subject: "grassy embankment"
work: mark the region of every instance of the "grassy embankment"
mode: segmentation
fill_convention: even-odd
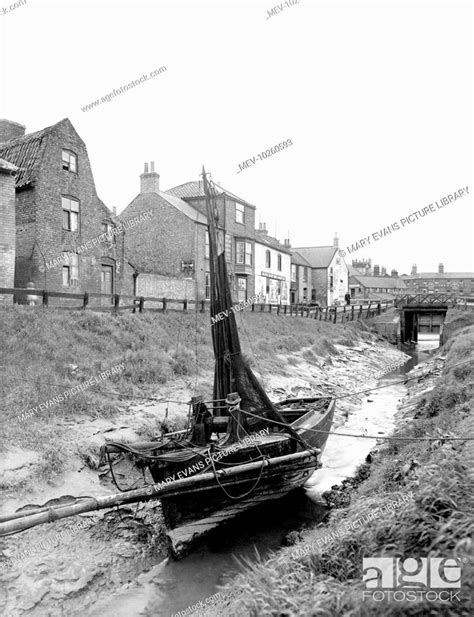
[[[237,593],[238,598],[225,605],[206,611],[205,615],[378,615],[472,615],[471,600],[473,588],[472,566],[473,562],[472,537],[474,529],[474,441],[445,441],[430,441],[389,442],[374,455],[372,463],[361,468],[357,485],[342,508],[331,511],[328,525],[308,531],[297,545],[283,549],[266,560],[247,564],[244,570],[223,593]],[[474,324],[474,314],[464,314],[456,321],[460,329],[455,333],[456,323],[450,323],[450,338],[440,352],[447,355],[443,371],[434,389],[425,396],[415,414],[395,435],[418,438],[429,435],[474,436],[474,422],[471,405],[473,386],[472,363],[454,367],[458,363],[473,359]],[[448,605],[427,602],[389,603],[362,601],[362,557],[384,556],[407,557],[460,557],[469,560],[463,567],[461,602]],[[414,494],[407,504],[388,511],[382,507],[410,494]],[[350,522],[368,519],[368,514],[380,509],[368,524],[350,529]]]
[[[1,413],[0,451],[13,447],[40,453],[39,463],[32,468],[28,480],[3,482],[4,488],[25,487],[25,482],[55,480],[67,469],[68,458],[78,454],[74,441],[73,428],[76,422],[97,418],[112,418],[124,413],[124,401],[132,401],[138,396],[159,396],[164,386],[176,381],[187,385],[189,390],[194,387],[198,370],[200,392],[211,395],[213,361],[209,315],[173,313],[166,314],[146,313],[142,315],[32,310],[19,306],[2,310],[0,329],[2,378],[0,387],[4,406]],[[305,358],[314,358],[314,354],[325,357],[335,353],[334,342],[351,346],[361,338],[370,338],[364,324],[335,325],[303,318],[278,317],[245,312],[238,316],[242,347],[254,370],[263,374],[284,372],[292,358],[284,359],[285,355],[305,347]],[[21,414],[49,400],[59,394],[120,363],[124,363],[125,369],[100,383],[36,413],[27,420],[19,421]],[[118,392],[119,396],[101,393],[101,391]]]

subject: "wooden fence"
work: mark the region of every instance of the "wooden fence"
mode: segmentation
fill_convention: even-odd
[[[69,293],[43,290],[19,288],[0,288],[0,295],[12,295],[14,302],[24,304],[32,304],[46,308],[56,308],[64,310],[81,310],[90,309],[96,311],[110,311],[115,312],[129,310],[134,313],[148,311],[162,312],[173,311],[187,312],[192,311],[207,312],[211,303],[207,300],[198,301],[192,300],[122,295],[118,294],[82,293]],[[299,304],[291,305],[253,304],[246,309],[252,312],[271,313],[277,315],[298,316],[335,323],[365,319],[380,314],[393,306],[393,301],[366,301],[365,303],[339,306],[323,306],[317,307]],[[58,298],[64,301],[57,302]]]

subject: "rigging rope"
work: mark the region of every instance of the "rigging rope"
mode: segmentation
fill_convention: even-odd
[[[399,384],[404,384],[410,381],[420,379],[436,372],[432,370],[417,376],[409,377],[399,381],[393,382],[379,386],[356,392],[350,392],[340,395],[332,395],[324,396],[318,395],[314,397],[341,399],[377,390]],[[139,395],[132,395],[130,398],[142,399],[147,400],[152,400],[158,402],[172,402],[178,404],[188,405],[189,401],[166,399],[154,397],[150,397]],[[102,390],[91,390],[91,391],[98,394],[108,394],[125,397],[124,393]],[[46,385],[50,385],[54,387],[68,388],[75,387],[70,384],[56,384],[39,380],[39,383]],[[15,375],[16,376],[9,376],[10,379],[28,382],[31,383],[31,379],[22,378]],[[467,360],[450,366],[449,365],[448,370],[473,361],[471,360]],[[216,399],[217,403],[225,399]],[[205,401],[205,403],[212,403],[215,401]]]

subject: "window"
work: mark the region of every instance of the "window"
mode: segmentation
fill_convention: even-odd
[[[111,223],[105,222],[103,222],[101,226],[102,232],[102,233],[107,235],[109,237],[105,238],[110,242],[115,243],[116,239],[116,237],[114,233],[113,232],[114,227]]]
[[[282,258],[281,254],[278,254],[277,257],[277,267],[278,271],[281,271],[282,269]]]
[[[308,278],[308,268],[306,267],[304,267],[303,274],[303,282],[307,282]]]
[[[79,277],[78,268],[79,260],[77,254],[68,253],[64,252],[66,253],[62,253],[63,260],[62,275],[62,286],[79,286]]]
[[[252,247],[251,243],[246,242],[242,241],[236,241],[236,263],[239,264],[252,265]]]
[[[244,224],[244,218],[245,208],[242,204],[236,203],[236,222]]]
[[[208,259],[210,258],[209,238],[209,233],[210,232],[206,231],[205,236],[205,258]]]
[[[247,279],[243,277],[237,277],[238,289],[246,291],[247,287]]]
[[[62,169],[65,170],[76,173],[77,171],[77,159],[76,155],[72,152],[67,150],[62,150]]]
[[[70,231],[78,231],[79,215],[79,203],[77,200],[70,198],[62,197],[63,223],[63,229]]]
[[[205,279],[205,297],[206,299],[210,299],[210,272],[206,272]]]
[[[266,250],[265,257],[265,267],[267,268],[271,268],[271,254],[270,250]]]
[[[297,265],[293,264],[291,266],[291,282],[296,282],[296,266]]]

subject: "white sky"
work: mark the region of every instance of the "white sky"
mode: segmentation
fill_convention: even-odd
[[[470,195],[386,237],[350,257],[372,257],[372,262],[407,273],[416,262],[420,271],[436,271],[440,260],[448,271],[474,271],[472,252],[472,2],[322,2],[303,0],[267,20],[267,12],[280,1],[152,2],[51,2],[31,0],[0,18],[2,33],[2,117],[23,123],[31,133],[68,116],[87,145],[100,198],[120,212],[137,194],[144,161],[155,160],[162,190],[198,178],[203,162],[217,182],[258,207],[257,218],[282,240],[289,233],[293,247],[330,244],[337,230],[341,249],[460,188],[470,186]],[[85,113],[80,108],[164,64],[167,72]],[[237,174],[238,164],[290,138],[295,145]]]

